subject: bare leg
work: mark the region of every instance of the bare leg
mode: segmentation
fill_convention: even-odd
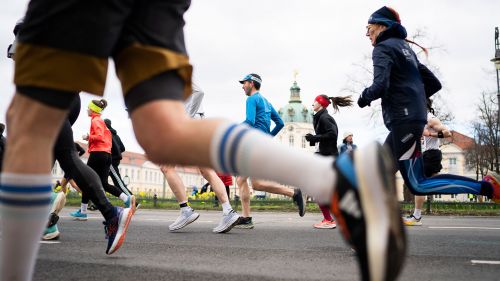
[[[179,203],[185,202],[189,201],[186,194],[186,190],[181,178],[180,177],[176,171],[174,166],[165,165],[161,165],[161,170],[165,176],[168,183],[174,195]]]
[[[80,188],[78,186],[74,181],[73,179],[70,179],[70,184],[77,192],[82,193]]]
[[[242,217],[250,217],[250,192],[248,184],[248,178],[246,177],[236,177],[237,185],[239,188],[240,197],[242,208]]]
[[[294,194],[294,190],[290,188],[284,186],[275,182],[269,181],[252,179],[252,188],[255,190],[268,192],[270,193],[284,195],[288,197],[292,197]]]
[[[17,208],[5,203],[1,203],[1,214],[10,213],[9,217],[5,216],[1,219],[2,238],[0,246],[1,255],[0,274],[0,280],[31,280],[39,247],[39,240],[42,235],[47,223],[47,216],[49,212],[51,191],[50,185],[50,175],[52,164],[53,148],[56,138],[68,111],[53,108],[16,93],[7,112],[7,126],[9,130],[2,174],[2,182],[9,182],[9,184],[19,184],[19,180],[29,182],[32,187],[43,185],[43,188],[47,187],[47,192],[40,192],[32,193],[40,200],[48,200],[46,204],[34,205],[27,207]],[[17,200],[32,204],[34,197],[17,198]]]
[[[415,209],[417,209],[421,210],[423,207],[423,205],[425,201],[426,196],[419,196],[415,195]]]
[[[221,204],[223,204],[229,201],[228,196],[226,192],[225,186],[221,179],[218,177],[214,170],[213,170],[209,168],[200,168],[200,171],[203,177],[209,182],[212,187],[212,188],[219,200]]]

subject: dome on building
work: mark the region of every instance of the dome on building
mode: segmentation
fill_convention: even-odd
[[[307,107],[303,105],[300,96],[300,87],[298,86],[295,80],[290,89],[290,99],[287,105],[279,109],[278,113],[285,123],[293,122],[308,123],[312,123],[313,113],[312,109]]]

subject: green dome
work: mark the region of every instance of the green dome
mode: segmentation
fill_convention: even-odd
[[[290,90],[290,99],[288,104],[283,107],[279,109],[278,113],[285,123],[290,122],[312,123],[313,114],[312,109],[309,109],[304,106],[300,98],[300,87],[298,86],[295,80]]]
[[[312,109],[307,109],[302,103],[292,102],[294,103],[290,103],[279,109],[278,113],[285,123],[291,122],[312,123],[313,115]]]

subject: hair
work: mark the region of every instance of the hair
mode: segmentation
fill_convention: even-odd
[[[253,82],[254,86],[257,90],[260,90],[261,85],[262,84],[253,80],[250,81]],[[254,76],[262,80],[262,77],[261,79],[260,75],[252,73],[249,75]]]
[[[334,112],[338,112],[339,111],[339,107],[343,107],[352,106],[353,104],[352,96],[336,97],[329,97],[325,95],[320,95],[324,98],[331,101],[332,107],[334,108]]]
[[[426,103],[428,111],[434,115],[435,115],[435,111],[433,107],[432,108],[433,100],[429,98],[427,98],[427,102]]]
[[[99,100],[92,100],[92,104],[93,103],[97,106],[104,110],[107,106],[107,101],[105,99],[101,99]]]
[[[2,135],[5,129],[5,124],[1,123],[0,124],[0,135]]]

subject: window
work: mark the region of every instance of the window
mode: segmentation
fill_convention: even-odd
[[[289,146],[293,147],[294,145],[294,137],[295,136],[291,135],[289,137]]]
[[[131,170],[131,179],[134,180],[135,170]]]
[[[457,163],[456,162],[456,158],[449,158],[449,165],[456,165]]]
[[[306,141],[305,137],[302,137],[302,148],[306,148]]]

